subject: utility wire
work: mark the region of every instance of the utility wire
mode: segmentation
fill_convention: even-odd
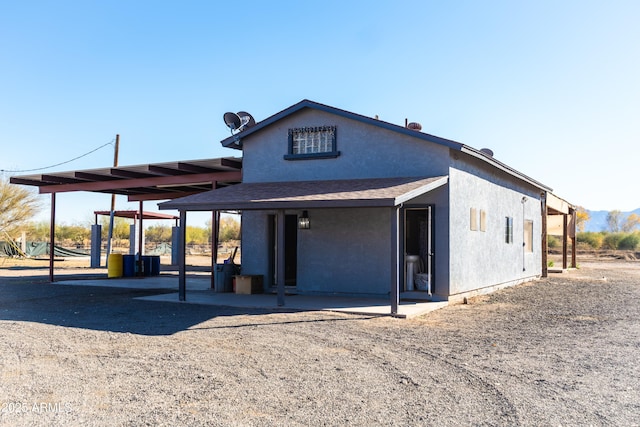
[[[0,173],[19,173],[39,171],[49,169],[69,163],[84,157],[108,145],[113,145],[116,139],[112,139],[111,141],[96,148],[86,153],[66,161],[49,166],[38,168],[22,170],[10,170],[0,169]]]

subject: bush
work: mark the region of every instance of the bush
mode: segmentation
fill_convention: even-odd
[[[604,249],[608,249],[615,250],[619,248],[620,243],[624,238],[627,234],[618,232],[616,233],[609,233],[604,237],[602,247]]]
[[[636,232],[628,234],[620,240],[618,245],[618,249],[625,250],[634,250],[639,247],[640,243],[640,233]]]
[[[582,232],[577,234],[577,244],[585,244],[589,246],[594,249],[599,249],[602,247],[604,239],[604,234],[599,232]]]
[[[547,238],[547,244],[549,248],[557,248],[561,246],[561,239],[556,236],[550,235]]]

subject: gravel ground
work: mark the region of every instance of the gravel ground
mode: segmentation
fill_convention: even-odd
[[[582,263],[581,269],[473,299],[466,305],[450,306],[417,319],[409,320],[316,312],[280,312],[143,301],[133,298],[158,292],[30,283],[0,274],[0,425],[112,425],[116,426],[165,425],[269,425],[423,425],[446,426],[473,425],[634,426],[640,423],[640,262]]]

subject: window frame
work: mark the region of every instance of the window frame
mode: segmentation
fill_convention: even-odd
[[[506,216],[505,219],[506,219],[505,226],[505,243],[510,244],[514,243],[513,242],[513,217]]]
[[[525,253],[533,253],[533,249],[534,245],[533,246],[534,226],[534,220],[524,220],[524,242],[523,242]]]
[[[341,154],[337,149],[337,126],[310,126],[312,127],[290,128],[288,131],[288,154],[283,155],[285,160],[299,160],[312,159],[335,158]],[[332,132],[331,145],[331,151],[327,151],[310,153],[294,153],[294,134],[297,132],[325,132],[327,131]]]

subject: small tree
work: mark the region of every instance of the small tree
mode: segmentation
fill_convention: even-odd
[[[608,212],[606,220],[607,222],[608,231],[613,232],[611,233],[616,233],[620,231],[620,225],[622,217],[622,212],[619,210],[613,210]]]
[[[621,231],[629,233],[630,232],[634,231],[640,224],[640,216],[634,213],[631,213],[624,221],[621,227]]]
[[[232,240],[240,240],[240,223],[232,217],[222,217],[220,221],[220,227],[219,240],[222,242],[226,242]]]
[[[200,245],[209,243],[210,242],[209,238],[209,234],[205,228],[193,226],[186,226],[186,244],[196,244]]]
[[[131,220],[124,218],[120,217],[116,217],[114,220],[114,227],[112,237],[115,240],[125,240],[129,239],[130,231]],[[106,240],[108,236],[109,224],[110,220],[109,216],[102,216],[100,223],[101,223],[102,227],[102,238]]]
[[[147,241],[157,243],[166,242],[170,242],[172,237],[172,227],[165,225],[154,225],[147,228],[145,232],[146,238]]]
[[[20,226],[26,223],[38,211],[40,206],[35,193],[25,188],[11,184],[5,177],[0,180],[0,233],[12,233]]]
[[[584,207],[580,206],[579,205],[576,209],[576,227],[578,232],[584,232],[584,231],[586,224],[590,219],[591,218],[589,213]]]

